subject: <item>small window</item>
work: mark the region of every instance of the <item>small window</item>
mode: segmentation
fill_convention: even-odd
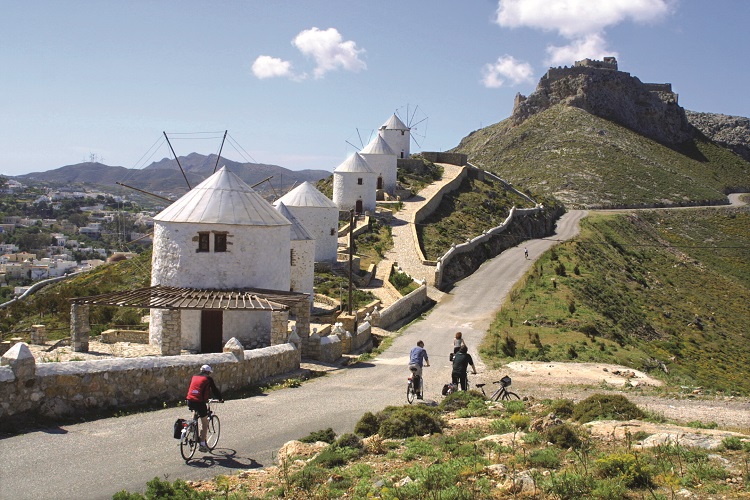
[[[358,185],[362,185],[363,183],[363,178],[358,178]]]
[[[198,233],[198,247],[197,252],[209,252],[209,233]]]
[[[227,235],[224,233],[214,233],[214,252],[227,252]]]
[[[295,265],[295,260],[294,249],[290,249],[290,265],[293,266]]]
[[[335,228],[331,228],[330,231],[330,235],[332,236],[336,235],[336,230]]]

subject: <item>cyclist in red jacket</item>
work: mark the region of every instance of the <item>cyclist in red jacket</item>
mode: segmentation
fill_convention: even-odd
[[[208,426],[208,412],[207,403],[212,393],[217,399],[222,400],[221,393],[211,376],[212,368],[205,363],[201,368],[200,374],[192,376],[187,395],[187,400],[188,408],[197,413],[200,418],[200,444],[199,449],[202,453],[208,451],[206,441]]]

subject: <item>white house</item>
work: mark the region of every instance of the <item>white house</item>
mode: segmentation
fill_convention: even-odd
[[[335,262],[337,258],[338,234],[338,209],[335,203],[318,190],[310,182],[304,182],[277,200],[274,205],[284,204],[289,211],[295,216],[315,240],[315,262]]]
[[[225,166],[154,217],[154,228],[151,284],[196,289],[227,290],[249,288],[284,291],[288,292],[290,288],[291,222]],[[269,345],[272,313],[234,309],[179,309],[182,348],[204,352],[218,352],[230,337],[236,337],[244,344],[252,347]],[[162,322],[169,316],[160,309],[151,309],[150,342],[161,345]]]
[[[291,268],[290,271],[290,291],[310,294],[309,297],[312,306],[314,295],[314,279],[315,247],[315,240],[306,229],[302,223],[297,219],[285,204],[277,202],[276,210],[287,219],[291,222],[291,236],[289,260]]]
[[[389,146],[396,154],[398,158],[408,158],[410,154],[410,129],[394,114],[378,129],[378,134],[386,141]]]
[[[368,164],[364,157],[358,153],[354,153],[336,168],[333,173],[333,200],[339,210],[348,211],[353,209],[357,213],[362,213],[366,211],[374,212],[376,205],[376,190],[377,174]]]
[[[373,139],[360,153],[366,160],[368,164],[377,174],[376,187],[377,190],[382,190],[392,195],[395,191],[397,179],[397,155],[381,135],[376,135]]]

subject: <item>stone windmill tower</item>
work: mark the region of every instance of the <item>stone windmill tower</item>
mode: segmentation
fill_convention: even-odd
[[[154,231],[151,284],[180,288],[226,290],[252,288],[283,291],[290,291],[290,275],[291,223],[248,185],[224,167],[154,217]],[[248,347],[259,347],[269,344],[271,313],[248,312],[243,310],[179,310],[176,317],[159,309],[151,309],[150,343],[162,345],[161,337],[165,321],[179,321],[182,348],[202,352],[216,352],[230,337],[236,337]]]
[[[335,203],[318,190],[310,182],[304,182],[277,200],[274,205],[284,204],[315,240],[315,262],[336,262],[337,256],[338,234],[338,209]]]
[[[360,151],[360,155],[364,157],[369,165],[377,173],[376,188],[379,192],[381,190],[391,195],[395,193],[397,178],[397,155],[381,135],[377,134],[367,146]]]
[[[394,114],[379,128],[378,133],[385,141],[398,158],[408,158],[410,154],[411,128],[407,126]]]
[[[290,273],[290,283],[289,290],[295,292],[301,292],[309,294],[310,302],[312,305],[314,294],[314,269],[316,244],[315,240],[306,229],[302,223],[298,220],[284,203],[277,202],[276,210],[287,219],[291,222],[291,238],[289,258],[291,268]]]
[[[363,156],[358,153],[354,153],[333,170],[333,200],[340,211],[348,211],[353,209],[355,213],[374,212],[376,207],[376,190],[377,174],[369,165]]]

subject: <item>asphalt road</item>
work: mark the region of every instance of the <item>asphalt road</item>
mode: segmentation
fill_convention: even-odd
[[[556,234],[549,238],[528,241],[483,264],[477,272],[460,282],[422,319],[411,324],[384,354],[368,363],[360,363],[306,383],[298,388],[279,390],[260,396],[230,401],[215,407],[222,423],[219,447],[211,454],[196,454],[197,459],[186,464],[180,456],[178,441],[172,438],[172,424],[176,418],[189,416],[186,408],[175,408],[60,427],[3,439],[0,443],[3,459],[0,463],[0,499],[88,499],[111,498],[118,490],[144,491],[146,482],[152,478],[198,480],[249,468],[273,465],[275,452],[287,441],[305,436],[310,432],[331,427],[339,434],[350,431],[365,411],[377,411],[388,405],[405,405],[408,353],[420,338],[424,341],[432,366],[424,369],[426,402],[439,401],[442,385],[450,380],[449,356],[455,332],[461,330],[480,371],[481,365],[476,349],[511,287],[531,266],[535,258],[558,242],[576,236],[583,211],[567,212],[558,222]],[[524,259],[524,247],[529,250],[529,259]]]

